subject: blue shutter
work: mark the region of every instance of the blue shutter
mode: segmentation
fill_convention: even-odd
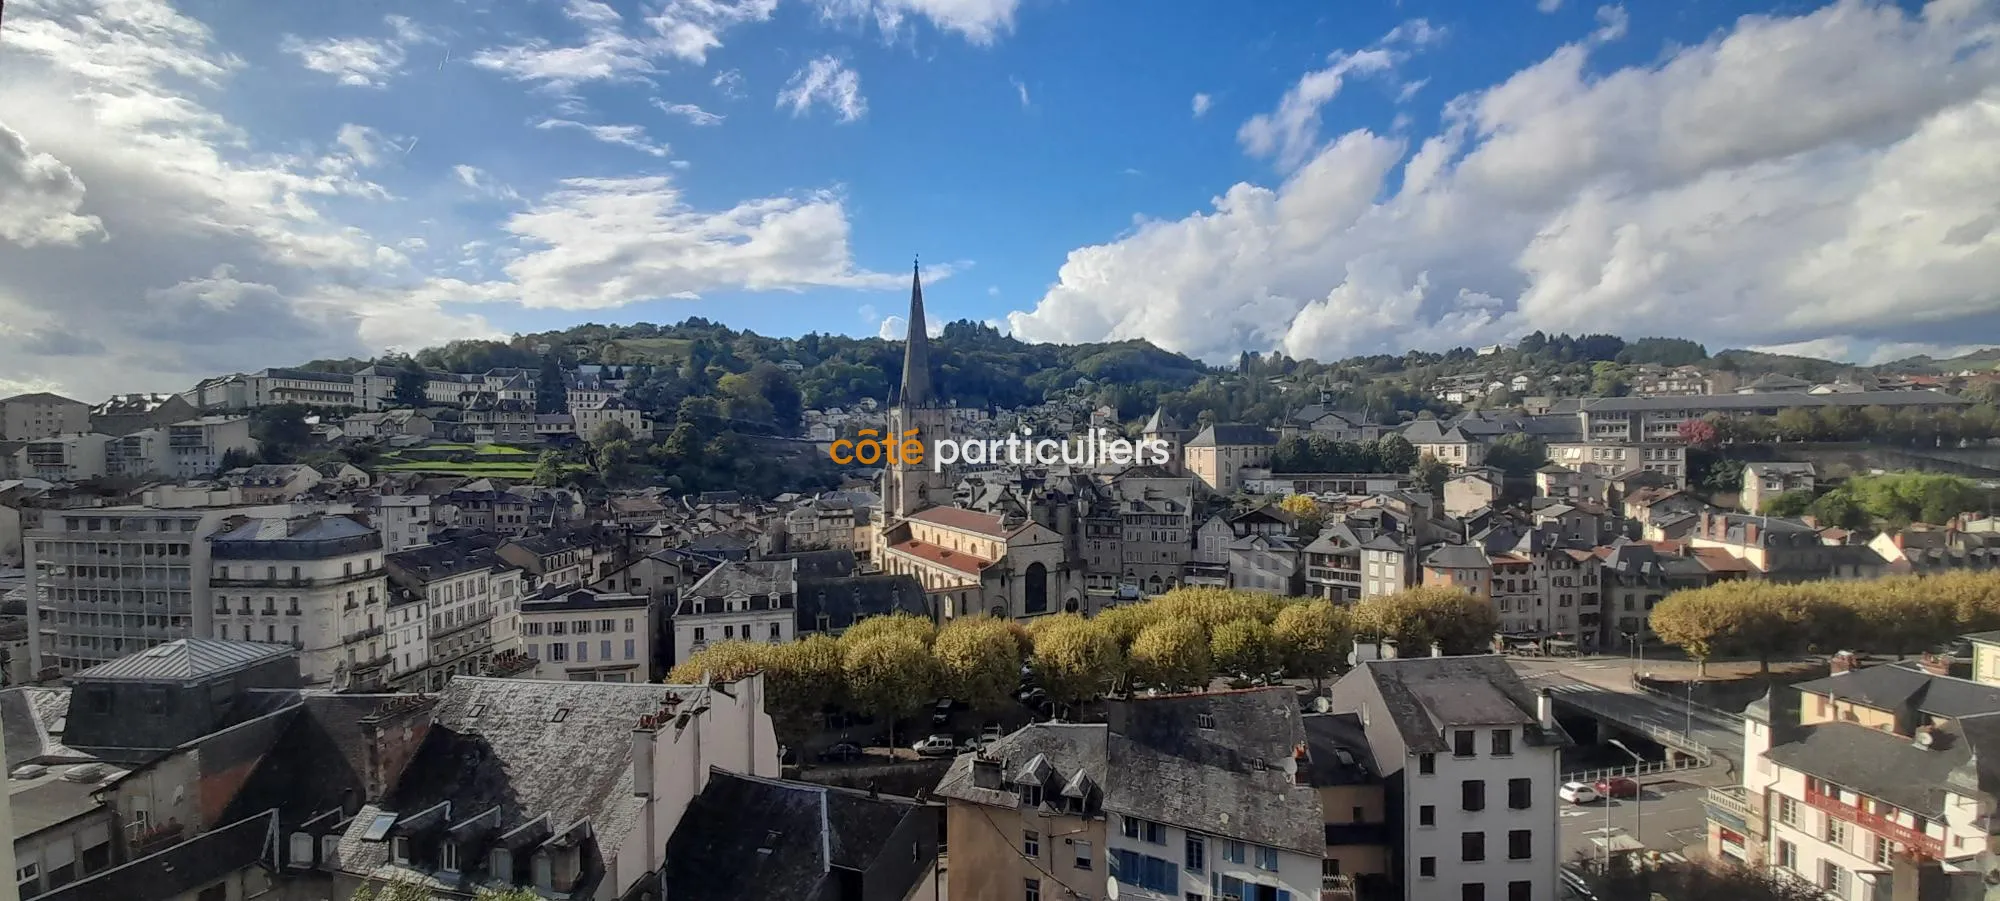
[[[1280,888],[1277,892],[1277,901],[1291,901],[1293,895],[1288,891]]]

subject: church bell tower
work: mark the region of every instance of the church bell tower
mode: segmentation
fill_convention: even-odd
[[[950,415],[948,407],[938,398],[933,386],[926,318],[923,303],[920,271],[914,266],[904,365],[900,385],[891,400],[888,422],[891,437],[900,440],[909,429],[915,429],[929,450],[937,440],[950,437]],[[934,472],[932,460],[928,456],[919,463],[895,463],[884,469],[882,498],[885,524],[893,524],[924,508],[947,502],[950,489],[949,472]]]

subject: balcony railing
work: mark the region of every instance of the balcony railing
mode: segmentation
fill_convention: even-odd
[[[1944,855],[1944,843],[1942,838],[1930,836],[1924,832],[1921,819],[1915,828],[1903,825],[1891,818],[1842,801],[1808,787],[1804,795],[1806,804],[1835,818],[1843,820],[1898,844],[1907,850],[1932,859],[1942,859]]]

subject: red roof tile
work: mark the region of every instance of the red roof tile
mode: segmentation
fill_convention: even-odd
[[[955,551],[921,541],[911,540],[890,545],[890,549],[903,552],[975,577],[980,575],[986,567],[993,565],[994,561],[990,561],[962,551]]]
[[[955,507],[932,507],[913,514],[911,519],[961,531],[970,532],[997,538],[1007,538],[1013,530],[1006,529],[1001,516]]]

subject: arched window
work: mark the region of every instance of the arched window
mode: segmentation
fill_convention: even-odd
[[[1026,572],[1025,597],[1025,613],[1032,615],[1045,613],[1049,610],[1048,591],[1048,576],[1047,569],[1040,561],[1029,565]]]

